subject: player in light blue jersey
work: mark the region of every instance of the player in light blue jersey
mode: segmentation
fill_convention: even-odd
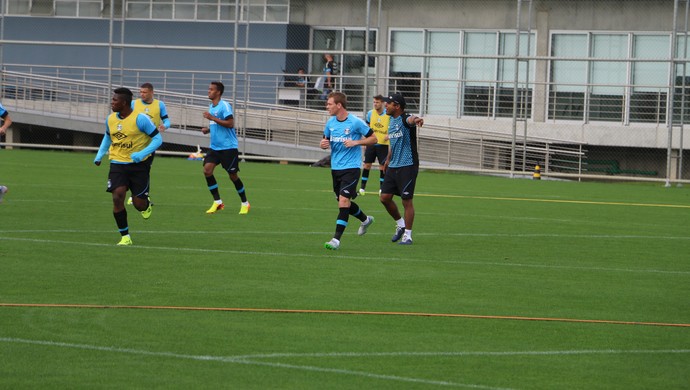
[[[12,123],[12,121],[9,115],[9,112],[0,103],[0,119],[2,119],[2,126],[0,126],[0,135],[3,135]]]
[[[413,199],[419,164],[417,148],[417,126],[421,127],[424,122],[423,118],[405,113],[406,102],[402,94],[394,94],[386,98],[386,111],[390,118],[388,133],[390,144],[389,154],[383,167],[385,174],[381,190],[380,200],[390,215],[396,222],[396,230],[391,240],[407,246],[412,244],[412,227],[414,220],[415,212],[413,204]],[[405,215],[403,220],[396,204],[393,200],[393,194],[401,197]]]
[[[232,106],[221,98],[224,91],[224,85],[218,81],[213,81],[208,88],[208,97],[211,101],[208,111],[203,113],[203,117],[209,121],[209,127],[203,127],[201,130],[203,134],[210,134],[210,150],[206,155],[203,162],[203,172],[209,189],[215,202],[205,213],[212,214],[225,208],[219,194],[218,185],[213,173],[216,166],[220,164],[228,173],[242,202],[239,214],[247,214],[250,208],[250,203],[248,202],[244,185],[238,175],[239,169],[238,141],[234,125],[234,119]]]
[[[0,103],[0,119],[2,119],[2,126],[0,126],[0,136],[5,135],[6,130],[12,123],[12,121],[7,110]],[[4,196],[8,191],[8,187],[0,184],[0,201],[1,203]]]
[[[322,149],[331,148],[331,170],[333,189],[338,201],[339,212],[337,217],[335,234],[332,239],[324,244],[325,248],[335,250],[339,248],[341,237],[348,223],[349,215],[353,215],[362,222],[358,231],[358,235],[364,235],[370,225],[374,222],[374,218],[365,214],[356,203],[352,201],[357,195],[356,189],[360,176],[362,164],[362,154],[361,145],[374,145],[377,139],[373,132],[364,121],[354,115],[348,113],[346,95],[340,92],[333,92],[328,95],[326,107],[331,117],[325,125],[323,138],[319,144]]]

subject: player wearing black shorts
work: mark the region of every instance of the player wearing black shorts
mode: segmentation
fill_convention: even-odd
[[[346,95],[340,92],[333,92],[328,95],[326,108],[330,116],[324,128],[323,137],[319,145],[323,149],[331,148],[331,170],[333,189],[337,199],[339,211],[336,221],[336,228],[332,239],[324,244],[325,249],[335,250],[339,248],[341,238],[347,226],[350,215],[360,220],[361,224],[358,231],[358,235],[364,235],[369,227],[374,221],[374,217],[368,216],[353,200],[357,196],[356,188],[359,178],[362,161],[362,152],[360,146],[373,144],[377,141],[371,129],[359,118],[347,111],[347,100]]]
[[[243,182],[238,176],[239,168],[239,161],[238,142],[234,125],[234,119],[232,106],[221,98],[224,91],[224,86],[221,82],[213,81],[208,88],[208,97],[211,101],[208,111],[203,113],[203,117],[209,121],[209,126],[201,129],[204,134],[210,134],[210,149],[203,162],[203,172],[210,192],[214,200],[213,204],[205,213],[212,214],[225,208],[220,196],[218,184],[214,175],[214,169],[219,164],[228,172],[230,180],[232,181],[241,200],[240,214],[247,214],[250,208]]]
[[[359,192],[362,196],[366,193],[366,189],[372,164],[377,160],[381,167],[385,161],[389,151],[388,129],[390,117],[386,113],[384,104],[384,96],[378,95],[373,98],[373,109],[367,113],[365,120],[376,136],[377,140],[376,144],[367,146],[364,155],[364,161],[362,173],[361,184]],[[379,190],[384,178],[384,171],[379,168]]]
[[[384,165],[385,175],[381,191],[380,199],[389,214],[396,222],[396,230],[391,240],[407,246],[412,244],[412,228],[415,214],[413,199],[419,163],[417,148],[417,126],[421,127],[425,121],[421,118],[405,113],[405,98],[400,94],[393,94],[386,99],[387,105],[387,113],[391,116],[388,133],[391,145],[389,154]],[[404,220],[400,214],[399,209],[393,200],[393,194],[401,197],[404,210]]]
[[[151,155],[162,143],[162,138],[158,130],[148,116],[142,113],[133,113],[131,106],[133,93],[128,88],[119,88],[114,90],[111,102],[111,109],[113,113],[109,115],[106,121],[106,131],[94,161],[97,166],[101,166],[101,161],[106,152],[109,152],[110,164],[107,191],[112,194],[113,204],[113,214],[122,240],[116,245],[132,245],[125,206],[125,201],[127,190],[131,191],[134,206],[141,214],[144,219],[150,218],[152,211],[152,205],[148,198]]]

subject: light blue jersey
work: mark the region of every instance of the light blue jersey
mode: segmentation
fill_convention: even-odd
[[[235,128],[229,128],[222,126],[211,120],[209,124],[210,136],[210,149],[217,150],[238,149],[238,143]],[[233,110],[231,105],[227,102],[221,99],[218,104],[214,106],[211,102],[209,109],[209,113],[215,117],[223,120],[227,119],[233,115]]]
[[[410,115],[404,114],[395,118],[391,117],[389,126],[388,135],[390,140],[391,156],[389,167],[394,168],[398,168],[412,165],[419,166],[417,147],[417,130],[415,125],[408,125],[407,120]]]
[[[362,164],[362,152],[361,147],[357,146],[348,148],[343,144],[347,140],[359,140],[365,138],[367,134],[371,131],[365,122],[353,114],[348,114],[348,116],[344,121],[339,121],[336,116],[332,116],[326,123],[324,131],[324,135],[330,142],[331,152],[331,170],[339,170],[355,168],[361,168]]]
[[[6,117],[8,113],[2,104],[0,104],[0,118],[5,118],[5,115]]]

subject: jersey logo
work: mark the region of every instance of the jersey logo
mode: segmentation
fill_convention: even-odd
[[[114,137],[119,140],[121,140],[128,137],[127,136],[127,135],[119,131],[115,133],[114,132],[113,137]],[[120,127],[121,126],[118,126],[118,130],[121,130]]]

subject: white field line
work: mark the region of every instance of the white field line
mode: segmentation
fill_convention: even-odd
[[[181,252],[214,253],[256,256],[256,255],[286,258],[312,258],[321,259],[325,258],[334,259],[374,261],[405,262],[436,263],[463,265],[496,266],[507,267],[571,270],[640,273],[651,273],[677,275],[690,275],[690,271],[645,269],[634,269],[580,266],[569,266],[537,264],[475,261],[422,259],[414,258],[378,257],[358,256],[336,255],[331,252],[325,252],[319,255],[300,253],[249,251],[197,248],[148,246],[142,245],[135,245],[127,248],[117,248],[124,250],[135,250],[140,249]],[[0,241],[14,241],[52,244],[79,245],[95,247],[104,247],[115,248],[114,244],[87,242],[23,238],[0,236]]]
[[[387,375],[333,368],[328,368],[281,363],[256,361],[255,359],[302,358],[349,358],[372,357],[493,357],[518,356],[562,356],[585,355],[611,355],[678,354],[690,354],[690,349],[640,350],[567,350],[545,351],[479,351],[431,352],[336,352],[314,353],[279,353],[227,356],[199,355],[182,354],[170,352],[159,352],[126,348],[112,347],[39,340],[33,340],[5,337],[0,337],[0,342],[11,343],[16,343],[89,350],[170,358],[265,366],[272,367],[360,376],[378,379],[457,387],[485,389],[502,389],[488,386],[469,384]]]
[[[236,356],[191,355],[168,352],[159,352],[126,348],[110,347],[49,341],[21,339],[17,338],[0,337],[0,342],[15,343],[88,350],[158,357],[217,362],[251,365],[298,370],[358,376],[377,379],[453,387],[493,390],[507,390],[509,389],[473,384],[467,384],[445,381],[388,375],[334,368],[328,368],[312,366],[250,360],[248,356]],[[279,356],[297,358],[300,354],[294,354],[290,356]],[[262,355],[255,356],[263,358],[269,357]],[[355,357],[352,355],[344,355],[342,356]],[[303,356],[309,357],[310,353]]]

